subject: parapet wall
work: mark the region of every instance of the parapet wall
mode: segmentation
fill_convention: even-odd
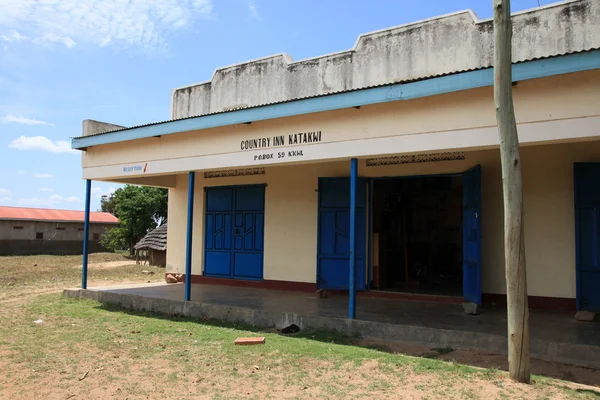
[[[280,54],[227,67],[217,69],[210,81],[173,90],[171,117],[175,119],[228,110],[248,107],[382,84],[409,80],[491,66],[493,57],[493,20],[479,20],[471,10],[460,12],[362,35],[358,39],[353,49],[341,52],[295,62],[287,54]],[[571,53],[600,47],[600,0],[578,0],[564,2],[519,13],[513,15],[513,62]]]

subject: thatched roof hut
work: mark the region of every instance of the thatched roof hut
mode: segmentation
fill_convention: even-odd
[[[147,254],[149,263],[150,265],[165,266],[166,262],[167,236],[167,222],[165,221],[164,223],[144,236],[134,247],[136,254],[143,253]]]

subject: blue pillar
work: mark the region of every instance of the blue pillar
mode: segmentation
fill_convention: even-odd
[[[86,182],[86,195],[85,200],[84,223],[84,232],[83,249],[82,272],[82,289],[87,289],[88,256],[89,229],[90,215],[91,186],[91,180],[87,179]]]
[[[185,281],[185,301],[191,301],[191,288],[192,266],[192,249],[193,227],[194,192],[195,180],[195,172],[189,172],[188,187],[188,199],[187,222],[186,247],[186,258]]]
[[[367,265],[368,267],[367,290],[370,290],[370,286],[372,279],[373,261],[373,196],[373,191],[374,181],[375,180],[371,179],[368,185],[368,232],[367,230],[368,238],[367,242],[368,246],[368,261]]]
[[[355,254],[355,249],[356,245],[355,241],[356,231],[356,198],[357,176],[358,168],[357,159],[353,158],[351,161],[350,188],[350,232],[349,245],[350,249],[349,266],[349,318],[354,320],[356,312],[356,289]]]

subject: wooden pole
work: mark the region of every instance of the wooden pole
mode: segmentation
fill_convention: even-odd
[[[523,203],[521,167],[518,136],[512,96],[512,26],[510,14],[510,0],[493,0],[494,12],[494,33],[495,37],[494,56],[494,97],[500,144],[504,203],[505,233],[505,269],[507,289],[508,347],[509,375],[516,382],[530,383],[530,362],[529,315],[526,280],[526,265],[524,239]]]

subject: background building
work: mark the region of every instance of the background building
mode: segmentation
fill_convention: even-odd
[[[84,229],[84,212],[47,209],[11,207],[0,206],[0,255],[54,254],[59,255],[70,255],[81,254]],[[100,239],[106,230],[115,227],[119,221],[112,214],[104,212],[91,212],[90,217],[90,227],[89,248],[90,252],[98,252],[109,251],[100,244]]]

